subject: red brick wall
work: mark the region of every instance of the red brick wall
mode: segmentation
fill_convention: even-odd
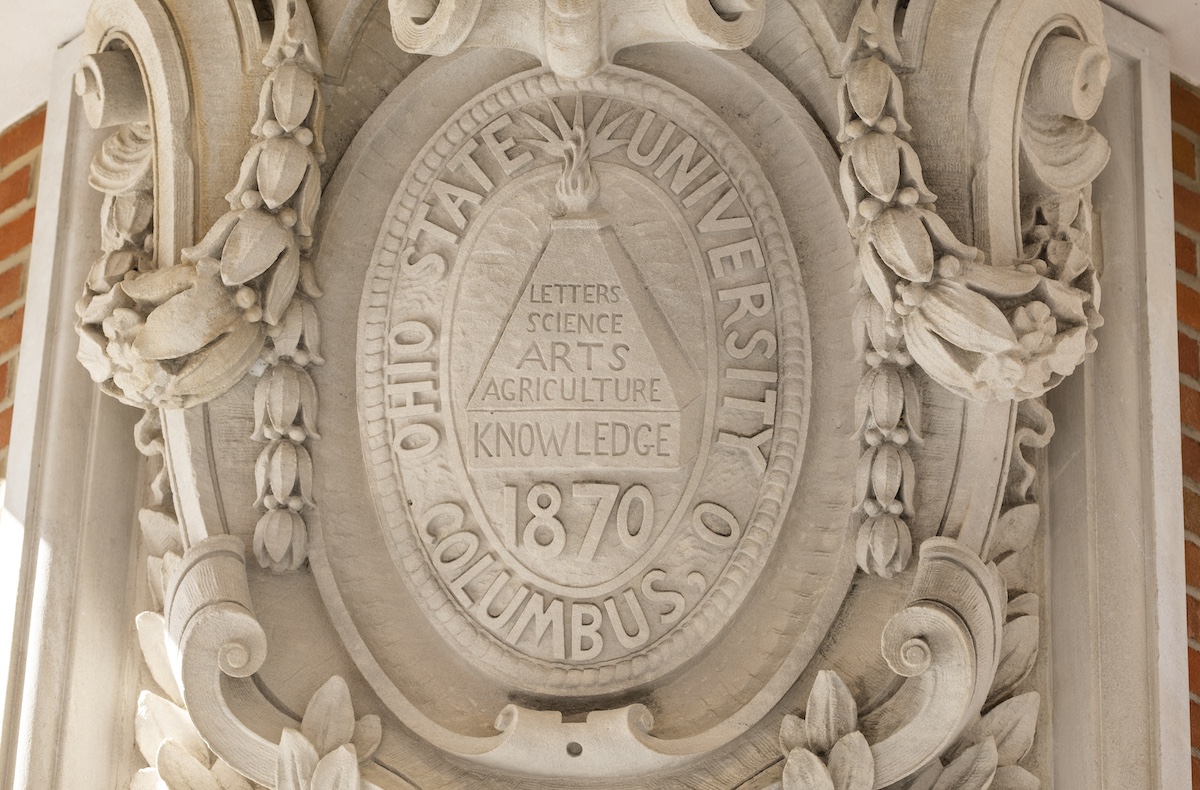
[[[1200,790],[1200,278],[1198,270],[1198,248],[1200,238],[1200,90],[1175,80],[1171,87],[1173,142],[1176,265],[1177,271],[1178,328],[1184,486],[1183,493],[1185,518],[1184,547],[1187,575],[1187,615],[1193,782],[1193,790]]]
[[[15,377],[24,310],[25,282],[32,239],[39,163],[45,120],[45,109],[43,108],[0,132],[0,478],[5,472],[11,428]]]

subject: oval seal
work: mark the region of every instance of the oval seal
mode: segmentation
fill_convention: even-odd
[[[676,88],[623,71],[566,84],[543,72],[503,81],[458,110],[424,149],[401,183],[368,273],[359,326],[359,417],[374,497],[394,560],[411,592],[442,636],[483,672],[529,692],[587,696],[615,693],[651,682],[699,655],[735,614],[772,550],[798,476],[809,368],[797,265],[778,204],[755,160],[725,124],[699,102]]]

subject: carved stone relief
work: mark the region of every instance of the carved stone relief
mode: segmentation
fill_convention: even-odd
[[[104,192],[104,247],[79,303],[80,358],[106,392],[148,410],[136,440],[163,463],[142,520],[158,611],[137,620],[154,689],[139,706],[140,788],[533,788],[1030,788],[1041,782],[1035,750],[1043,684],[1037,673],[1042,583],[1026,552],[1044,528],[1033,482],[1053,424],[1039,398],[1080,364],[1101,324],[1089,187],[1108,159],[1107,143],[1089,125],[1108,71],[1094,3],[998,4],[1021,23],[988,28],[986,4],[874,0],[659,0],[644,3],[391,0],[388,4],[274,0],[269,41],[244,41],[236,63],[264,63],[244,76],[243,149],[211,155],[227,166],[228,208],[193,245],[156,245],[156,219],[169,208],[161,189],[154,65],[138,58],[138,35],[102,37],[76,80],[94,125],[119,127],[96,156],[91,184]],[[942,154],[920,125],[936,114],[1013,153],[1004,179],[986,162]],[[390,28],[399,48],[379,53],[336,30]],[[331,138],[326,184],[324,128],[369,115],[350,141]],[[981,113],[975,98],[1008,85],[1013,101]],[[201,54],[209,29],[182,23],[178,34]],[[938,94],[923,80],[946,67],[964,72]],[[370,84],[374,72],[404,75],[386,98]],[[976,57],[1017,72],[969,77]],[[204,65],[189,82],[200,106],[210,90]],[[89,24],[106,29],[119,17],[104,3]]]

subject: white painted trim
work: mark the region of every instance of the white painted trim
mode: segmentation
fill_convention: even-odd
[[[1105,254],[1103,311],[1108,323],[1098,334],[1100,347],[1082,371],[1049,396],[1059,429],[1049,449],[1049,600],[1055,790],[1191,787],[1184,602],[1183,531],[1170,131],[1168,47],[1165,38],[1119,12],[1105,8],[1106,35],[1114,66],[1103,107],[1094,122],[1113,145],[1113,160],[1094,188]]]
[[[0,787],[39,788],[115,787],[128,783],[131,755],[133,644],[131,629],[138,564],[136,509],[142,465],[130,435],[138,413],[101,394],[75,359],[74,301],[99,246],[98,195],[87,186],[87,162],[102,136],[89,129],[70,85],[82,50],[77,40],[57,52],[48,114],[18,379],[5,514],[6,523],[24,528],[25,545],[12,672],[7,673],[10,692],[0,759]]]

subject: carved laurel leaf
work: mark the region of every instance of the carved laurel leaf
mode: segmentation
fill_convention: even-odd
[[[334,675],[313,696],[304,713],[301,729],[323,757],[339,747],[350,742],[354,734],[355,722],[349,690],[345,680],[340,676]]]
[[[909,351],[915,360],[932,378],[945,386],[968,392],[978,391],[980,387],[966,367],[961,355],[951,352],[946,341],[933,332],[929,324],[918,313],[904,318],[905,340]]]
[[[172,668],[167,648],[167,632],[164,618],[160,613],[147,611],[139,614],[135,621],[142,653],[153,679],[175,704],[182,706],[184,702]]]
[[[1009,620],[1025,615],[1031,615],[1036,616],[1040,614],[1040,601],[1039,596],[1033,593],[1025,593],[1008,602],[1006,615]]]
[[[284,440],[275,443],[268,471],[268,478],[272,494],[282,503],[286,503],[296,486],[297,482],[298,466],[296,445],[289,441]]]
[[[144,326],[134,342],[134,348],[143,359],[154,360],[177,359],[194,353],[228,332],[242,322],[242,316],[227,291],[218,280],[199,275],[194,286],[172,297],[148,314]]]
[[[894,288],[897,282],[897,275],[886,264],[877,251],[874,244],[868,243],[861,243],[859,249],[860,267],[864,280],[875,299],[882,305],[891,305],[895,300]]]
[[[807,703],[805,720],[808,739],[811,748],[818,754],[827,754],[842,737],[857,729],[858,719],[857,706],[847,686],[836,672],[823,669],[816,678]]]
[[[307,298],[298,300],[301,306],[302,316],[302,342],[309,355],[311,362],[319,365],[325,362],[320,355],[320,327],[319,318],[315,307]]]
[[[988,697],[989,704],[1005,698],[1028,676],[1036,661],[1040,634],[1040,618],[1035,616],[1021,616],[1004,625],[1001,657],[993,685]]]
[[[789,753],[784,767],[782,784],[783,790],[835,790],[832,779],[824,763],[813,753],[805,749],[796,749]]]
[[[966,750],[946,767],[931,790],[986,790],[992,781],[997,769],[997,752],[995,742],[989,737],[982,742]]]
[[[185,748],[170,739],[162,744],[157,755],[157,770],[164,784],[171,790],[224,790],[209,771],[206,763],[202,763]]]
[[[360,773],[354,745],[345,745],[336,749],[321,759],[313,775],[312,790],[360,790]]]
[[[808,743],[804,720],[795,715],[787,713],[781,723],[779,737],[782,753],[786,755],[797,749],[808,749]]]
[[[1003,766],[997,769],[995,777],[989,790],[1038,790],[1041,785],[1040,780],[1030,772],[1018,766]]]
[[[190,358],[179,372],[169,390],[182,399],[208,400],[226,391],[240,381],[258,359],[263,347],[265,338],[261,325],[238,320],[231,331],[209,346]]]
[[[311,790],[313,774],[318,763],[319,758],[315,748],[301,733],[291,728],[285,728],[282,734],[275,776],[276,790]]]
[[[1014,765],[1026,755],[1033,744],[1040,705],[1040,695],[1036,692],[1029,692],[999,704],[965,732],[963,738],[967,742],[986,738],[995,742],[998,764],[1005,766]]]
[[[1027,295],[1035,290],[1042,279],[1036,272],[1010,267],[961,262],[958,279],[975,291],[997,298],[1015,298]]]
[[[142,691],[139,697],[135,725],[135,738],[142,755],[151,766],[156,765],[157,756],[160,748],[165,741],[170,740],[175,742],[207,765],[208,749],[185,710],[171,702],[148,691]]]
[[[914,777],[906,790],[931,790],[934,786],[944,770],[943,766],[939,758],[935,760],[919,772]]]
[[[856,731],[846,735],[836,743],[830,752],[828,763],[828,768],[836,790],[872,790],[874,782],[874,761],[869,745],[861,732]]]
[[[382,729],[380,717],[372,713],[359,718],[355,725],[353,737],[351,742],[358,756],[358,760],[361,765],[371,759],[381,743]]]

